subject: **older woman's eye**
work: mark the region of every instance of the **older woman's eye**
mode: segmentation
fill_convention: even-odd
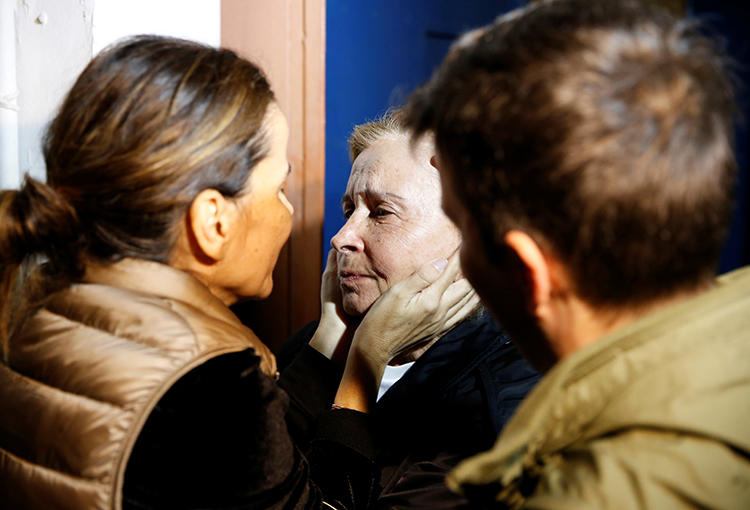
[[[353,209],[348,208],[343,210],[343,215],[345,219],[349,219],[353,212]]]
[[[383,217],[392,214],[392,212],[385,209],[379,208],[377,208],[373,210],[371,214],[376,217]]]

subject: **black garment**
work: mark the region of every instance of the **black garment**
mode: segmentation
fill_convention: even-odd
[[[284,419],[288,405],[288,398],[271,379],[260,372],[258,356],[249,350],[224,355],[206,362],[183,377],[163,396],[149,417],[137,441],[126,471],[123,497],[124,509],[289,509],[328,508],[323,500],[339,508],[365,508],[373,490],[372,450],[362,449],[368,438],[367,415],[346,410],[328,412],[320,421],[321,433],[313,433],[310,450],[310,463],[292,443]],[[356,450],[347,445],[348,438],[356,438]],[[311,482],[318,472],[318,483]]]
[[[376,508],[456,508],[466,503],[461,497],[450,492],[444,484],[444,475],[460,460],[492,446],[498,434],[523,399],[540,377],[525,361],[507,336],[487,314],[463,322],[443,337],[418,359],[405,375],[386,392],[377,404],[372,416],[378,449],[375,461],[379,472],[379,493]],[[284,372],[281,383],[292,399],[288,422],[293,436],[302,444],[310,439],[317,414],[331,404],[341,372],[332,362],[307,346],[317,325],[311,323],[295,334],[284,346],[276,359]]]

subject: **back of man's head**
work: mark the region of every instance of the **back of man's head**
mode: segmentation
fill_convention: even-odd
[[[636,305],[700,287],[713,276],[731,215],[735,170],[732,148],[733,92],[720,54],[695,25],[634,1],[558,0],[537,4],[509,15],[457,45],[429,83],[411,97],[406,123],[418,134],[433,130],[444,172],[451,172],[455,193],[477,222],[490,257],[501,248],[508,229],[522,229],[568,267],[579,295],[593,304],[608,306]]]

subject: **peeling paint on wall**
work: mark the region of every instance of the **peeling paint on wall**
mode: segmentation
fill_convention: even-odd
[[[16,77],[15,12],[14,4],[7,0],[0,3],[0,188],[13,188],[18,186],[19,176],[18,163],[18,86]]]
[[[18,0],[15,19],[17,79],[19,92],[18,134],[20,174],[27,173],[42,180],[46,172],[40,145],[44,130],[58,108],[65,94],[92,56],[92,25],[94,0]]]
[[[220,38],[220,0],[87,0],[0,0],[3,26],[1,36],[8,36],[8,43],[2,45],[7,51],[0,55],[0,104],[9,108],[0,107],[0,125],[5,125],[7,117],[13,125],[0,131],[9,135],[0,137],[0,148],[6,157],[0,161],[0,188],[16,187],[24,172],[42,180],[46,173],[41,148],[41,140],[46,128],[75,79],[92,57],[93,52],[123,36],[146,32],[165,34],[197,40],[218,46]],[[12,147],[14,151],[4,150],[5,146]]]

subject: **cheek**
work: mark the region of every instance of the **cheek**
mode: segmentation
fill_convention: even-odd
[[[381,235],[376,238],[371,240],[368,246],[367,254],[373,269],[378,276],[378,288],[383,292],[406,277],[414,271],[410,269],[413,258],[413,254],[408,243],[404,242],[403,238],[397,235]]]
[[[375,267],[384,273],[389,287],[411,275],[425,264],[441,257],[449,257],[455,250],[459,243],[459,237],[454,230],[446,229],[443,224],[433,224],[425,221],[424,224],[413,224],[403,228],[395,229],[382,239],[381,243],[373,244],[373,259]]]
[[[380,296],[385,289],[381,287],[381,282],[373,279],[364,279],[357,285],[355,290],[341,288],[343,309],[348,315],[355,316],[363,315]]]
[[[277,212],[276,218],[273,223],[274,227],[271,234],[275,239],[277,246],[283,246],[286,242],[291,234],[292,226],[292,215],[290,210],[278,201],[274,204]]]

